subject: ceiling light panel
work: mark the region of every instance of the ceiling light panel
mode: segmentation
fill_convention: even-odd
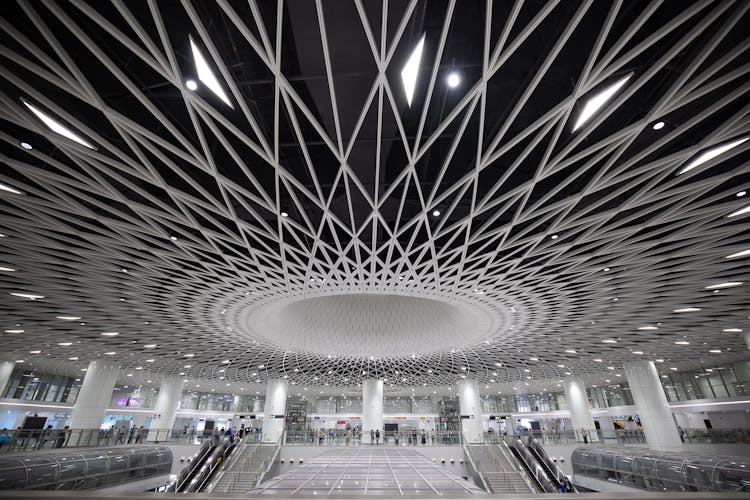
[[[200,50],[191,37],[189,41],[196,70],[199,80],[220,99],[231,108],[234,108],[229,98],[207,61],[203,56]],[[196,85],[194,89],[198,89]]]

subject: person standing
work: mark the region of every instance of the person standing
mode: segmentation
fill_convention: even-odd
[[[375,440],[375,432],[372,428],[370,431],[370,443],[372,446]]]
[[[375,432],[375,439],[376,445],[379,445],[380,434],[380,430],[378,428]]]
[[[347,428],[345,431],[345,445],[348,447],[350,444],[352,436],[352,433],[351,428]]]
[[[421,434],[421,443],[424,447],[427,443],[427,437],[426,433],[424,429],[422,429]]]
[[[319,446],[322,446],[324,442],[325,434],[325,432],[323,428],[321,427],[318,432],[318,442]]]

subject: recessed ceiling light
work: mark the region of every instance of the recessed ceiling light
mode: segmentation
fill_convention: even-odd
[[[113,351],[109,351],[111,352],[105,352],[104,354],[109,356],[114,355],[117,353]]]
[[[22,194],[22,192],[15,189],[4,184],[0,183],[0,191],[4,191],[20,195]]]
[[[638,355],[642,355],[645,353],[642,351],[632,351],[632,354]]]
[[[554,240],[558,239],[558,235],[556,234],[554,234],[549,237],[553,240]]]
[[[158,345],[156,344],[148,344],[143,346],[145,348],[154,348]]]
[[[747,192],[744,190],[737,193],[736,194],[737,197],[742,197],[746,196]]]
[[[614,344],[612,343],[616,343],[619,341],[612,339],[606,339],[601,341],[603,342],[601,343],[609,343]]]
[[[14,329],[12,330],[5,330],[5,333],[13,333],[11,334],[20,333],[24,333],[25,330],[21,329]]]
[[[452,72],[448,75],[447,79],[447,83],[449,87],[453,88],[457,87],[460,83],[461,79],[457,72]]]
[[[61,342],[57,344],[60,346],[68,346],[72,345],[72,342]]]
[[[727,329],[722,329],[722,332],[733,333],[739,333],[743,332],[743,329],[737,328],[725,328]]]
[[[651,330],[658,330],[658,327],[656,326],[646,325],[648,326],[644,326],[638,327],[638,330],[646,331]]]
[[[175,241],[179,238],[178,237],[173,235],[171,235],[170,238],[170,240]]]
[[[661,121],[654,123],[655,124],[651,127],[655,130],[659,130],[662,129],[665,125],[666,124],[662,121]]]
[[[101,335],[104,336],[111,336],[109,337],[117,336],[121,333],[117,332],[102,332]]]
[[[571,349],[563,351],[566,353],[572,354],[576,354],[576,351]]]
[[[24,298],[29,300],[33,300],[42,299],[46,297],[42,295],[41,295],[22,293],[17,293],[13,292],[15,293],[9,293],[13,296]]]
[[[185,354],[184,357],[194,357],[194,354],[190,353],[191,354]]]
[[[29,110],[33,113],[50,129],[54,132],[63,136],[73,141],[91,149],[96,149],[91,144],[51,117],[34,106],[24,101],[24,103]]]
[[[677,345],[688,345],[691,343],[687,341],[675,341],[674,343]]]
[[[408,105],[411,106],[412,101],[415,88],[425,40],[425,36],[424,34],[412,52],[401,72],[401,76],[407,100]]]
[[[186,88],[187,88],[192,91],[193,91],[197,90],[198,86],[197,82],[191,79],[187,79],[185,83]]]
[[[602,90],[595,95],[588,99],[574,126],[573,131],[577,130],[593,116],[607,101],[611,99],[620,88],[624,86],[627,81],[632,77],[632,73],[615,82]]]
[[[610,271],[610,268],[609,267],[605,267],[604,269],[603,267],[603,271],[606,272]]]
[[[695,168],[732,149],[746,142],[750,137],[745,137],[729,142],[719,146],[716,146],[705,151],[693,160],[681,170],[678,173],[678,175],[685,173]]]
[[[594,358],[593,361],[596,362],[602,362],[603,360],[599,358]]]
[[[288,213],[284,211],[282,211],[280,215],[285,218],[288,217]]]
[[[58,319],[69,321],[80,320],[81,318],[82,317],[72,316],[57,316],[57,320]]]
[[[729,214],[727,217],[733,217],[750,213],[750,205],[749,205],[745,207]]]
[[[28,352],[31,354],[40,354],[41,352],[41,350],[33,350]]]
[[[701,308],[693,307],[685,307],[687,308],[682,308],[673,310],[673,312],[678,313],[692,312],[696,312],[701,310]]]
[[[441,212],[438,210],[434,210],[432,213],[432,215],[436,217],[439,216],[440,216]]]
[[[23,149],[30,150],[32,150],[33,149],[32,145],[26,142],[21,142],[20,145]]]
[[[708,351],[711,353],[721,353],[722,351],[718,349],[712,349]]]
[[[23,363],[26,361],[22,359],[18,359],[20,360],[15,360],[16,363]]]
[[[210,90],[226,104],[232,108],[233,106],[227,95],[205,59],[195,43],[193,42],[192,38],[189,39],[190,45],[199,80]]]
[[[740,286],[744,283],[742,282],[724,282],[716,284],[707,286],[704,288],[711,290],[728,288]]]

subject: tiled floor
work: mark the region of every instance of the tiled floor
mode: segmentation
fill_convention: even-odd
[[[440,464],[432,461],[414,450],[389,448],[385,449],[372,448],[340,449],[331,450],[288,472],[264,482],[249,493],[259,494],[312,496],[378,495],[437,496],[481,495],[485,492],[472,483],[448,471]]]

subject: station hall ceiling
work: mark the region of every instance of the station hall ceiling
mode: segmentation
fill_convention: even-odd
[[[139,386],[173,376],[219,391],[255,393],[271,378],[286,377],[299,389],[354,394],[364,378],[385,378],[387,393],[446,391],[462,377],[474,378],[490,389],[555,387],[564,377],[616,381],[624,362],[651,358],[665,367],[691,368],[747,359],[750,243],[750,48],[748,2],[738,1],[285,1],[49,1],[4,2],[0,22],[0,297],[2,358],[77,376],[91,359],[118,360],[125,380]]]

